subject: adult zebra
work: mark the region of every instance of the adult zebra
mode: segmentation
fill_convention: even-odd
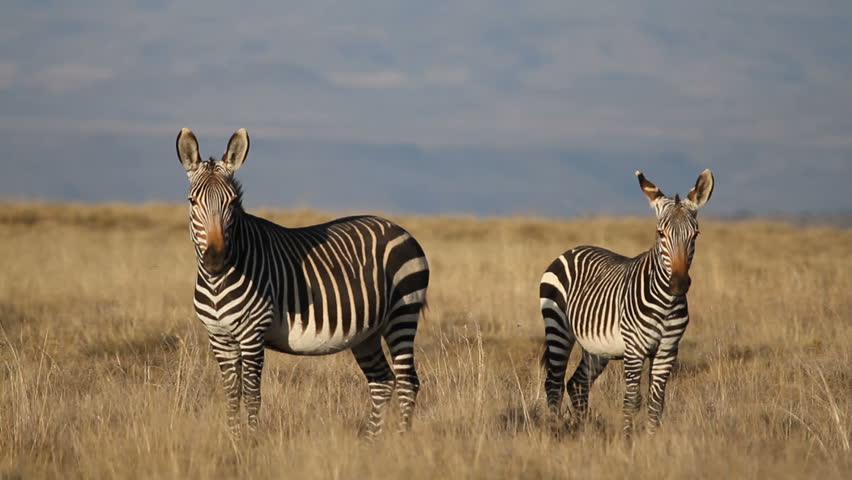
[[[249,430],[256,430],[261,402],[261,378],[265,348],[297,355],[323,355],[351,349],[368,382],[372,406],[365,432],[369,438],[381,432],[383,412],[395,389],[401,410],[401,432],[409,429],[419,387],[414,361],[414,342],[420,310],[425,306],[429,272],[423,249],[407,231],[385,219],[372,216],[349,217],[303,228],[286,228],[244,212],[241,201],[242,189],[232,174],[242,165],[249,150],[249,136],[244,128],[233,133],[222,160],[201,161],[196,137],[190,129],[181,129],[176,142],[178,156],[189,177],[190,230],[197,258],[197,277],[194,296],[195,311],[207,330],[214,355],[220,367],[228,399],[228,425],[236,435],[241,430],[239,414],[241,398],[245,402]],[[382,350],[381,338],[387,343],[392,359],[392,370]]]
[[[589,388],[611,359],[623,358],[626,384],[623,407],[625,432],[629,436],[633,429],[633,416],[640,406],[640,378],[645,358],[650,359],[649,411],[649,431],[653,433],[658,428],[664,405],[664,391],[678,351],[678,344],[688,324],[687,292],[691,282],[689,271],[698,234],[697,212],[710,198],[714,185],[713,172],[704,169],[685,199],[667,197],[640,172],[636,172],[641,187],[657,215],[657,239],[651,249],[631,259],[599,247],[582,246],[571,249],[557,258],[543,274],[540,285],[540,303],[545,325],[546,350],[542,359],[547,371],[545,385],[548,405],[554,420],[560,417],[567,361],[576,340],[583,349],[580,363],[567,384],[572,406],[580,419],[587,415]]]

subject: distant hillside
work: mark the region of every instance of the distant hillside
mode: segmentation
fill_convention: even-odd
[[[831,222],[848,223],[850,200],[846,192],[850,174],[841,164],[788,165],[767,167],[742,165],[736,151],[712,164],[699,164],[684,152],[618,153],[552,148],[423,147],[403,144],[387,145],[326,141],[273,139],[253,138],[251,153],[238,176],[245,185],[247,206],[304,207],[334,210],[389,211],[400,213],[506,215],[518,213],[557,217],[606,214],[649,214],[647,203],[639,191],[633,172],[640,168],[667,194],[686,193],[702,168],[711,167],[716,175],[716,190],[703,215],[715,216],[776,215],[810,221],[812,211],[820,218],[827,212]],[[175,157],[173,136],[100,135],[67,137],[45,136],[36,143],[0,130],[0,144],[5,146],[4,171],[0,179],[0,197],[95,202],[183,202],[187,185],[183,170]],[[203,155],[221,155],[227,139],[198,133]]]

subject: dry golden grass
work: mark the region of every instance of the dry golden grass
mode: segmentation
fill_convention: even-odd
[[[202,326],[191,309],[194,263],[183,207],[155,205],[141,207],[5,204],[0,215],[0,478],[54,477],[293,478],[546,478],[561,477],[710,478],[725,477],[849,478],[852,401],[852,232],[827,228],[800,229],[772,222],[703,222],[690,295],[692,319],[669,390],[663,428],[657,436],[626,443],[621,436],[622,364],[614,362],[592,390],[593,421],[581,434],[554,439],[542,428],[543,377],[537,363],[543,335],[537,295],[538,276],[555,256],[576,244],[598,244],[626,254],[638,253],[653,242],[653,218],[573,220],[394,217],[422,242],[431,263],[430,308],[417,336],[417,358],[423,383],[413,433],[401,438],[387,431],[375,446],[364,446],[355,435],[368,409],[367,387],[350,353],[304,359],[270,352],[263,381],[262,429],[254,440],[232,446],[225,427],[224,398]],[[293,227],[325,220],[332,215],[308,211],[262,211],[276,221]]]

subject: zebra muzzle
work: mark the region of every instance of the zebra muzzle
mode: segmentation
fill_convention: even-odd
[[[676,296],[681,296],[685,295],[688,291],[690,287],[691,283],[691,279],[688,273],[680,274],[682,273],[673,273],[670,279],[669,288],[669,293]]]
[[[206,250],[202,258],[202,262],[205,270],[212,274],[219,274],[225,269],[226,259],[225,248],[219,248],[211,247]]]
[[[226,245],[221,216],[217,214],[213,214],[209,220],[206,230],[207,236],[207,247],[203,254],[202,261],[204,267],[207,272],[215,275],[220,273],[224,270],[226,261]]]

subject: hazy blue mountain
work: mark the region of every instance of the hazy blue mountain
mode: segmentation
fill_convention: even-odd
[[[521,213],[563,217],[590,214],[643,214],[649,211],[632,172],[640,168],[667,194],[686,193],[703,167],[714,168],[718,187],[706,211],[719,216],[750,212],[762,214],[841,211],[850,202],[846,193],[847,171],[836,177],[836,166],[818,164],[788,165],[782,170],[767,169],[766,175],[744,176],[733,160],[715,165],[698,165],[686,153],[668,152],[635,155],[580,150],[529,148],[424,147],[403,144],[389,145],[308,140],[253,138],[250,155],[237,176],[245,185],[247,206],[300,207],[353,211],[384,211],[414,213],[467,213],[493,216]],[[0,196],[7,198],[32,198],[96,202],[184,201],[187,186],[185,174],[175,155],[173,136],[104,134],[71,136],[47,135],[37,144],[0,131],[0,143],[16,154],[6,158],[0,182]],[[228,139],[199,135],[204,156],[220,156]]]

